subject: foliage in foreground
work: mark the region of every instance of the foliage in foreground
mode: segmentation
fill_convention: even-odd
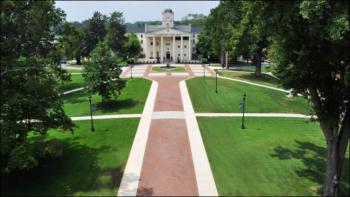
[[[52,45],[53,37],[50,33],[50,28],[57,25],[61,22],[64,15],[61,10],[54,8],[54,1],[1,1],[1,119],[0,123],[1,129],[1,172],[16,169],[30,169],[38,164],[38,154],[29,149],[27,137],[29,132],[33,131],[44,135],[51,128],[62,128],[66,130],[72,129],[73,123],[63,110],[63,104],[58,95],[57,84],[55,73],[46,68],[48,65],[55,66],[55,46]]]

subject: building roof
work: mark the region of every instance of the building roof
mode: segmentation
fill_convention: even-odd
[[[144,33],[145,28],[144,27],[144,26],[139,27],[141,26],[135,26],[131,27],[127,26],[126,32],[129,33]]]
[[[192,26],[191,28],[191,32],[194,33],[198,33],[202,31],[203,29],[203,27],[199,26]]]

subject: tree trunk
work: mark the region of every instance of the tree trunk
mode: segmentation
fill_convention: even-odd
[[[229,69],[228,60],[228,53],[229,52],[225,51],[225,65],[226,69]]]
[[[260,52],[260,51],[256,54],[255,59],[256,57],[256,62],[255,67],[256,65],[255,75],[256,77],[260,77],[261,75],[261,62],[262,56]]]
[[[323,196],[336,196],[338,193],[339,185],[341,178],[342,167],[348,143],[349,143],[350,129],[349,105],[348,103],[345,112],[344,117],[342,121],[340,131],[338,125],[340,121],[338,115],[334,120],[333,117],[328,117],[324,114],[320,99],[316,89],[311,86],[308,89],[310,93],[312,103],[315,105],[315,110],[318,117],[320,121],[320,125],[326,139],[327,145],[327,153],[326,172],[324,181],[323,192]]]
[[[224,64],[224,54],[223,50],[221,50],[220,55],[220,61],[222,68]]]
[[[324,183],[324,190],[323,195],[326,196],[335,196],[336,194],[336,189],[333,181],[334,181],[337,176],[337,168],[339,159],[338,155],[337,138],[337,129],[331,126],[327,126],[329,127],[326,132],[330,134],[332,134],[328,137],[327,142],[327,154],[326,171]]]
[[[76,61],[77,65],[81,65],[81,58],[78,54],[76,57]]]

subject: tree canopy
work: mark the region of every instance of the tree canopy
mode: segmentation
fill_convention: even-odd
[[[113,51],[115,53],[121,55],[123,51],[123,45],[126,39],[125,37],[126,29],[125,24],[124,26],[124,21],[122,13],[118,12],[113,12],[109,18],[108,19],[107,26],[106,41],[108,45]]]
[[[47,67],[52,61],[49,54],[53,47],[53,37],[51,28],[61,22],[64,16],[62,10],[54,8],[54,1],[3,1],[1,4],[1,122],[1,165],[2,169],[28,169],[37,165],[37,153],[33,152],[28,148],[27,137],[29,132],[45,133],[50,128],[56,128],[60,127],[66,130],[72,129],[73,124],[69,117],[64,113],[63,104],[59,97],[57,90],[57,82],[54,73],[50,73]]]
[[[121,69],[117,64],[117,56],[114,55],[112,51],[105,42],[100,42],[92,52],[91,55],[91,60],[85,68],[84,67],[83,76],[88,84],[88,88],[91,93],[98,93],[102,98],[102,102],[108,101],[112,96],[117,97],[120,93],[121,89],[125,87],[125,82],[118,77],[121,73]]]
[[[94,12],[94,13],[91,19],[90,19],[85,23],[87,23],[84,29],[82,30],[86,33],[85,34],[83,45],[82,55],[86,57],[87,57],[91,54],[90,53],[96,46],[99,42],[104,40],[105,37],[107,32],[106,27],[107,20],[107,16],[103,15],[99,12]]]
[[[268,55],[272,62],[275,69],[275,75],[281,79],[281,81],[286,88],[292,88],[295,94],[299,92],[311,101],[327,143],[327,164],[325,180],[323,190],[325,196],[332,196],[336,195],[338,185],[333,183],[340,180],[344,157],[349,140],[350,131],[349,104],[349,73],[350,67],[349,56],[350,52],[349,45],[350,32],[349,19],[349,3],[346,1],[336,1],[320,0],[318,1],[289,1],[285,2],[275,1],[244,2],[245,8],[254,14],[254,25],[257,31],[269,36],[268,38],[271,43],[268,48]]]

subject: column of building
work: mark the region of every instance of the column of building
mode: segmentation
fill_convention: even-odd
[[[156,40],[155,42],[155,37],[153,34],[153,53],[152,51],[153,54],[152,55],[154,60],[156,56],[155,51],[155,46]]]
[[[161,46],[160,44],[161,52],[161,63],[163,63],[163,59],[164,55],[163,50],[163,36],[161,36]]]
[[[180,59],[182,63],[183,61],[183,37],[181,34],[181,40],[180,51],[181,55],[180,53]]]
[[[173,58],[173,62],[176,62],[177,58],[176,54],[175,53],[176,39],[174,34],[173,37],[173,56],[172,54]]]
[[[148,50],[148,40],[146,34],[145,37],[145,59],[148,60],[149,59]]]
[[[192,57],[192,50],[191,52],[192,48],[192,39],[190,34],[188,41],[189,39],[188,50],[188,60],[191,61]]]

